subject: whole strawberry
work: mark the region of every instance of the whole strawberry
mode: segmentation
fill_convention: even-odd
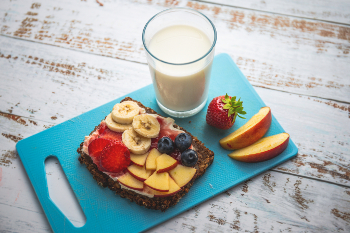
[[[206,118],[207,123],[210,125],[220,129],[228,129],[232,127],[234,123],[237,116],[241,118],[246,119],[238,114],[245,115],[246,113],[247,112],[243,111],[243,101],[238,100],[237,102],[236,100],[236,96],[232,97],[231,97],[226,94],[225,96],[220,96],[213,99],[210,103],[208,107]]]

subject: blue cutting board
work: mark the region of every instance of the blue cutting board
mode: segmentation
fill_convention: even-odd
[[[76,151],[85,136],[89,134],[111,110],[114,105],[122,100],[125,96],[106,104],[21,141],[17,143],[16,148],[52,228],[54,232],[139,232],[155,226],[214,196],[287,160],[296,155],[298,150],[294,143],[290,140],[287,149],[280,155],[268,161],[257,163],[246,163],[233,160],[226,155],[230,152],[220,147],[218,141],[244,124],[265,105],[254,89],[227,53],[215,56],[213,67],[208,100],[224,94],[235,95],[241,98],[247,115],[245,120],[238,118],[233,128],[225,131],[214,128],[206,124],[205,118],[207,107],[210,100],[202,111],[193,117],[182,119],[176,119],[176,123],[183,127],[196,136],[210,149],[215,153],[214,162],[207,170],[205,174],[196,181],[188,194],[184,196],[176,206],[170,208],[165,212],[147,209],[116,195],[109,189],[99,187],[86,168],[78,162],[78,155]],[[47,184],[44,163],[45,159],[52,154],[57,157],[78,200],[87,219],[85,226],[78,228],[74,227],[50,199]],[[127,95],[132,98],[140,101],[146,106],[150,107],[159,113],[165,115],[157,105],[152,84]],[[273,116],[271,127],[265,136],[274,135],[285,131]]]

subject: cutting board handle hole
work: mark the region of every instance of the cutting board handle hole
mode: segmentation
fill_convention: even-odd
[[[72,189],[63,170],[59,161],[55,156],[49,156],[45,161],[45,167],[47,183],[50,198],[72,224],[76,227],[81,227],[85,225],[86,221],[86,217]]]

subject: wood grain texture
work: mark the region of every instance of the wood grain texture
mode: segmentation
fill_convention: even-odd
[[[0,209],[1,207],[0,216],[0,232],[6,232],[4,233],[13,232],[24,232],[22,233],[30,232],[45,233],[52,232],[51,228],[43,212],[37,212],[25,209],[18,207],[10,206],[0,203]]]
[[[6,2],[0,9],[0,21],[1,35],[24,39],[57,46],[135,62],[146,63],[141,37],[142,29],[149,18],[160,11],[173,6],[182,6],[196,9],[210,17],[216,26],[218,33],[218,39],[216,49],[217,53],[229,53],[253,85],[284,91],[346,102],[350,103],[350,79],[346,68],[349,64],[350,38],[350,27],[317,21],[240,9],[212,4],[189,1],[107,1],[102,8],[92,1],[78,1],[73,3],[67,0],[63,1],[47,1],[34,4],[23,0],[18,2]]]
[[[252,179],[230,190],[225,192],[202,204],[178,216],[166,223],[151,230],[150,232],[252,232],[346,232],[350,230],[349,202],[348,189],[336,191],[340,187],[322,183],[322,187],[318,186],[319,182],[278,173],[274,172],[267,172]],[[330,198],[335,202],[343,199],[345,206],[335,205],[329,202]]]
[[[249,0],[251,1],[237,0],[233,1],[227,0],[198,0],[201,2],[208,2],[216,4],[224,4],[224,5],[242,8],[249,8],[249,9],[293,16],[312,19],[335,22],[336,23],[350,24],[350,2],[346,0],[327,1],[327,0],[310,1],[296,0]]]
[[[241,184],[190,210],[149,231],[150,232],[232,232],[238,231],[259,232],[274,232],[287,231],[296,232],[300,231],[313,232],[346,232],[350,230],[350,188],[272,171],[269,171]],[[0,229],[5,231],[36,232],[50,232],[49,226],[18,156],[6,165],[0,164],[1,174],[0,187],[4,195],[0,195]],[[27,137],[33,134],[46,129],[47,123],[42,121],[21,117],[14,121],[11,114],[1,114],[0,119],[0,134],[11,134],[22,137]],[[0,135],[0,144],[5,152],[10,151],[15,154],[15,140]],[[215,189],[215,184],[207,184]]]
[[[33,188],[15,148],[15,145],[17,141],[53,126],[45,122],[40,122],[36,120],[4,113],[0,113],[0,180],[0,232],[50,232],[51,230],[49,223],[47,221]]]
[[[59,123],[78,115],[140,88],[152,83],[147,66],[106,57],[102,57],[70,50],[29,42],[11,39],[12,38],[1,37],[0,42],[3,46],[0,50],[0,66],[7,70],[0,74],[0,82],[2,90],[0,100],[1,111],[15,114],[19,116],[30,117],[52,123]]]
[[[97,57],[93,55],[46,45],[1,37],[0,42],[5,47],[0,50],[0,67],[6,67],[5,75],[0,73],[3,89],[0,99],[0,112],[41,120],[51,124],[60,123],[87,111],[147,85],[151,83],[147,65],[133,63],[105,57]],[[294,159],[276,168],[281,171],[315,178],[345,185],[350,185],[349,147],[350,143],[349,117],[350,111],[350,105],[311,97],[302,96],[256,87],[258,93],[284,128],[291,136],[292,140],[298,145],[299,155]],[[20,117],[15,121],[21,121]]]

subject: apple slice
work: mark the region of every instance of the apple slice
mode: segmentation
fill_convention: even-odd
[[[177,160],[176,160],[170,156],[166,154],[163,154],[158,157],[157,157],[156,161],[157,167],[157,173],[167,172],[167,171],[171,170],[176,167],[177,163]]]
[[[127,168],[127,169],[132,176],[137,179],[143,182],[144,181],[148,178],[149,178],[152,173],[152,170],[146,170],[145,167],[141,167],[134,164],[133,164],[128,167]]]
[[[149,170],[156,170],[157,167],[156,162],[157,157],[158,157],[162,154],[155,148],[153,148],[149,153],[148,157],[147,155],[146,164],[146,169]]]
[[[221,146],[226,149],[231,150],[240,149],[248,146],[254,143],[264,136],[264,135],[268,130],[271,124],[272,117],[271,113],[271,109],[268,107],[262,107],[259,112],[252,117],[249,121],[234,132],[219,141]]]
[[[131,152],[130,156],[130,160],[136,165],[142,167],[145,165],[146,159],[149,153],[141,154],[142,155],[132,154]]]
[[[181,187],[181,188],[191,181],[194,176],[196,172],[196,169],[191,167],[187,167],[179,164],[175,168],[170,171],[169,172],[170,176],[172,177],[179,187]]]
[[[153,189],[157,191],[164,192],[168,192],[169,190],[169,174],[166,172],[160,173],[154,172],[148,179],[144,181],[144,184]]]
[[[134,178],[130,173],[126,172],[125,174],[119,177],[118,178],[118,182],[119,182],[123,185],[131,189],[142,191],[143,189],[143,182],[140,181]]]
[[[180,191],[181,189],[175,182],[170,176],[169,179],[169,191],[167,192],[160,192],[152,189],[146,185],[144,191],[147,193],[155,195],[153,196],[156,197],[164,197],[173,195]]]
[[[245,162],[259,162],[267,160],[275,157],[285,150],[288,145],[289,138],[289,134],[285,133],[279,134],[263,138],[248,147],[237,150],[229,154],[230,157],[237,160]]]

